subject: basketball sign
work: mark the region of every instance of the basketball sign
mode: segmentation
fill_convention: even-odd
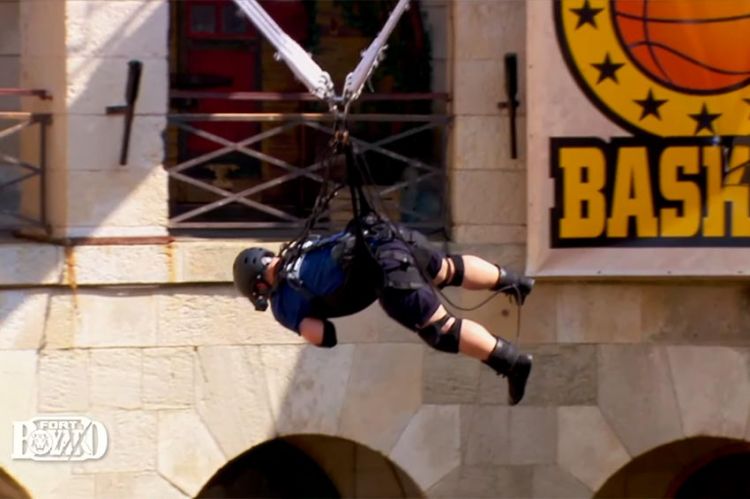
[[[632,133],[633,137],[550,137],[551,176],[555,184],[551,221],[551,247],[750,246],[750,0],[553,0],[558,45],[572,75],[590,101],[611,120]]]
[[[562,0],[554,2],[558,38],[564,56],[571,71],[582,88],[593,102],[618,124],[635,133],[646,133],[664,137],[675,136],[750,135],[750,0]]]

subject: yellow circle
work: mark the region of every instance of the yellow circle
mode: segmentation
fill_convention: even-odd
[[[663,137],[686,136],[729,136],[750,134],[750,93],[747,86],[723,93],[706,95],[687,94],[665,86],[647,76],[631,60],[623,48],[613,24],[612,5],[609,0],[555,0],[557,27],[562,49],[579,83],[599,108],[616,121],[635,132],[642,132]],[[614,77],[603,77],[602,67],[606,67],[607,62]],[[588,16],[581,17],[581,9],[587,10]],[[616,70],[611,69],[612,65],[618,66]],[[743,55],[744,49],[738,55]]]

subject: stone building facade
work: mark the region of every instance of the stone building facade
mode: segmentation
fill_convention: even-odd
[[[687,468],[728,446],[750,441],[749,296],[742,281],[699,280],[543,279],[523,310],[520,341],[537,359],[526,399],[518,408],[505,405],[505,382],[475,361],[429,351],[413,335],[388,322],[377,307],[337,322],[341,345],[329,352],[307,346],[236,296],[231,284],[230,267],[235,254],[253,240],[167,238],[167,176],[161,165],[167,106],[169,4],[162,0],[37,0],[0,3],[0,65],[17,68],[19,86],[49,90],[52,101],[23,98],[23,110],[53,113],[47,146],[49,219],[55,244],[11,238],[0,243],[0,428],[0,467],[32,497],[184,497],[196,495],[225,463],[273,439],[287,436],[322,466],[343,496],[530,497],[655,496],[670,492]],[[546,0],[448,0],[436,3],[445,13],[445,75],[453,100],[449,166],[452,246],[519,268],[525,267],[527,207],[525,136],[537,133],[527,120],[526,80],[540,61],[529,61],[526,48],[534,37],[554,37],[553,28],[534,15],[552,4]],[[109,451],[102,460],[77,463],[43,463],[11,459],[10,425],[43,414],[85,414],[103,423],[109,430]],[[120,103],[127,60],[143,60],[144,76],[128,166],[116,165],[123,119],[104,115],[106,106]],[[516,52],[521,62],[520,159],[508,159],[508,117],[496,107],[503,98],[503,59],[506,52]],[[498,299],[468,315],[508,338],[514,336],[517,309]],[[482,296],[452,293],[451,298],[470,305]]]

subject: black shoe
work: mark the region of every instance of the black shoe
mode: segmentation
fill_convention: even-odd
[[[523,305],[526,298],[532,291],[535,283],[535,279],[522,275],[518,274],[511,270],[500,268],[500,276],[498,284],[493,288],[508,296],[519,305]]]
[[[533,357],[528,354],[520,354],[507,376],[508,382],[508,403],[511,405],[517,405],[524,397],[526,385],[531,371],[533,361]]]
[[[498,375],[506,377],[508,382],[508,404],[513,405],[518,404],[524,396],[526,384],[531,370],[533,358],[531,355],[522,353],[511,343],[506,341],[499,337],[497,343],[488,359],[483,362],[495,371]]]

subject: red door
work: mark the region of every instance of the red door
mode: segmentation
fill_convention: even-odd
[[[176,84],[183,90],[218,92],[243,92],[254,91],[259,88],[259,35],[253,26],[231,0],[197,0],[184,3],[184,31],[183,70]],[[250,122],[205,122],[192,124],[198,128],[235,142],[257,133],[258,125]],[[257,102],[214,99],[199,99],[189,108],[192,113],[220,113],[224,112],[241,113],[256,112],[259,108]],[[185,143],[187,157],[193,157],[224,147],[215,142],[190,134]]]

